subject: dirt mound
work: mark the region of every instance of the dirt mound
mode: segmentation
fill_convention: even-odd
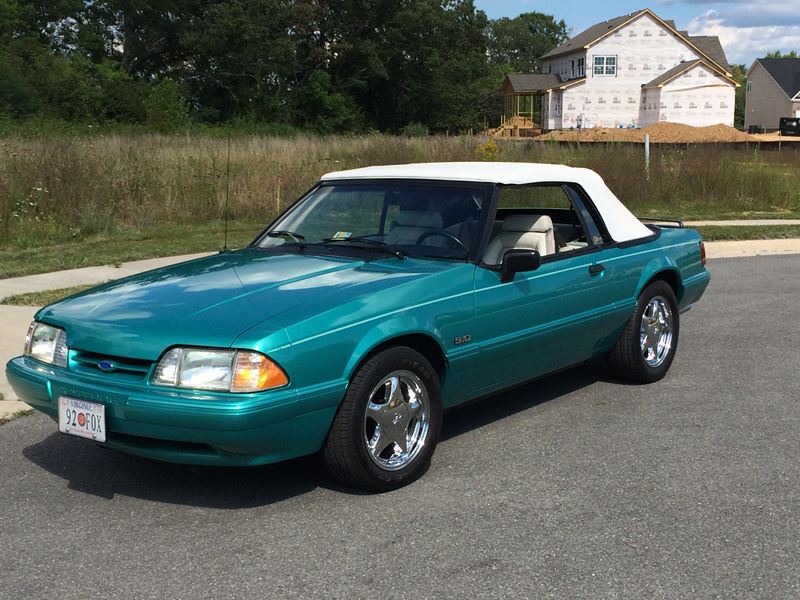
[[[695,127],[683,124],[665,122],[655,124],[639,129],[627,129],[595,128],[578,131],[574,130],[555,131],[539,136],[537,140],[596,142],[643,142],[645,135],[649,134],[651,143],[697,143],[720,142],[744,142],[750,140],[749,135],[734,128],[721,124],[702,127]]]

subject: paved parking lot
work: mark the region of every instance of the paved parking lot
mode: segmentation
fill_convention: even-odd
[[[684,317],[678,356],[666,381],[643,388],[610,381],[596,367],[575,369],[449,414],[431,471],[417,483],[391,494],[367,496],[340,489],[309,459],[250,470],[191,468],[131,458],[55,432],[55,424],[38,414],[0,426],[0,598],[373,598],[608,598],[795,598],[800,596],[800,357],[800,257],[785,256],[714,261],[712,284],[703,301]]]

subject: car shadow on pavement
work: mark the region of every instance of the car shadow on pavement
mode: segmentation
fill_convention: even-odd
[[[456,407],[446,413],[443,423],[440,441],[445,441],[524,411],[554,400],[597,382],[619,382],[610,378],[601,365],[592,362],[526,383],[512,389]]]
[[[224,509],[248,508],[267,505],[306,494],[320,488],[348,494],[361,494],[356,490],[340,486],[327,475],[316,457],[307,457],[273,465],[235,468],[191,466],[168,463],[131,456],[82,440],[54,432],[41,441],[23,449],[23,456],[46,471],[67,481],[69,489],[111,500],[117,495],[165,503]],[[604,373],[596,367],[585,365],[523,385],[512,390],[452,410],[445,416],[441,440],[445,441],[561,397],[598,381],[606,380]]]
[[[302,458],[273,465],[250,467],[211,467],[174,464],[127,455],[95,444],[58,433],[53,433],[41,441],[23,449],[23,456],[46,471],[67,481],[69,489],[111,500],[118,495],[166,503],[225,509],[233,509],[263,506],[305,494],[319,487],[337,489],[313,457]]]

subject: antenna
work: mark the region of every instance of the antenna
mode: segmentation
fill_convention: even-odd
[[[228,236],[229,207],[230,185],[230,167],[231,147],[232,129],[231,124],[232,114],[232,105],[235,98],[238,104],[238,98],[230,87],[217,77],[210,73],[197,73],[197,75],[204,78],[212,81],[223,89],[228,93],[227,139],[226,175],[224,209],[224,239],[222,253],[229,251],[227,242]],[[253,75],[245,73],[232,73],[223,72],[215,74],[217,75],[228,77],[249,77],[258,83],[258,79]]]
[[[227,240],[228,236],[229,202],[230,174],[231,137],[230,96],[229,99],[229,111],[227,127],[227,147],[226,170],[226,185],[224,207],[224,244],[222,252],[227,252],[228,250]]]

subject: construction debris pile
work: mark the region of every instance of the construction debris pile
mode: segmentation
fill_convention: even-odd
[[[743,142],[752,141],[752,137],[746,133],[722,124],[703,127],[693,127],[685,124],[667,123],[658,123],[639,129],[627,129],[597,128],[581,130],[563,130],[550,132],[536,138],[537,141],[570,141],[593,142],[644,142],[645,135],[649,134],[651,143],[702,143],[725,142]]]

